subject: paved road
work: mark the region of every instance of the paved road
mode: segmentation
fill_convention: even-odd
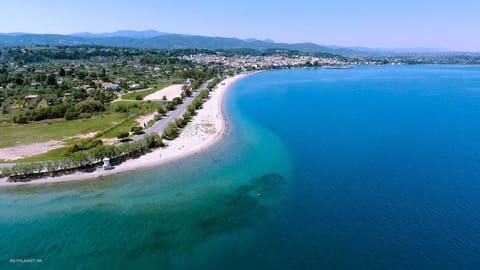
[[[0,165],[0,169],[8,167],[11,167],[15,165],[15,163],[1,163]]]
[[[210,80],[200,86],[197,90],[192,91],[192,96],[185,98],[182,104],[177,105],[175,110],[169,112],[165,117],[158,121],[152,126],[145,130],[145,134],[132,136],[131,139],[135,141],[143,138],[146,134],[157,133],[161,135],[168,124],[178,118],[182,117],[185,112],[187,111],[187,107],[191,104],[194,99],[201,91],[206,89],[208,85],[212,80]],[[14,163],[5,163],[0,165],[0,169],[6,167],[10,167],[16,164]]]
[[[192,91],[192,96],[184,99],[182,104],[177,105],[175,110],[171,111],[163,118],[155,123],[154,125],[146,129],[145,130],[145,134],[157,133],[162,136],[163,131],[169,123],[173,121],[178,118],[182,117],[185,112],[187,111],[187,107],[191,104],[195,97],[202,91],[206,89],[211,80],[210,80],[200,86],[197,90]],[[130,138],[135,141],[140,139],[145,135],[135,135]]]

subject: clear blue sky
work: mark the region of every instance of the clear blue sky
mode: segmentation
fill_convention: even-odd
[[[301,42],[308,41],[326,45],[359,46],[378,48],[416,48],[423,47],[459,50],[480,51],[480,1],[473,0],[309,0],[189,0],[64,0],[1,0],[0,32],[60,33],[65,34],[77,32],[110,32],[123,29],[141,30],[152,29],[164,32],[247,38],[271,39],[283,42]]]

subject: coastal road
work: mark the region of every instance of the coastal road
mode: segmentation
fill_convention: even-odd
[[[187,111],[187,107],[191,104],[195,97],[199,95],[200,92],[206,89],[208,85],[212,80],[210,80],[203,84],[197,89],[192,92],[192,97],[186,97],[183,101],[183,103],[176,106],[175,110],[171,111],[163,118],[155,123],[154,125],[144,130],[145,134],[135,135],[130,137],[134,142],[142,138],[147,134],[157,133],[162,136],[163,131],[169,123],[173,121],[178,118],[183,117],[183,114]],[[7,167],[11,167],[15,165],[15,163],[0,163],[0,169]]]
[[[14,163],[0,163],[0,169],[14,166],[16,164]]]
[[[143,138],[147,134],[157,133],[162,136],[163,131],[167,126],[171,122],[178,118],[183,117],[183,114],[187,111],[187,107],[192,103],[195,97],[199,95],[200,92],[206,89],[208,85],[212,80],[209,80],[203,84],[197,89],[192,92],[192,97],[186,97],[183,101],[183,103],[176,106],[175,110],[171,111],[165,116],[160,120],[150,127],[144,130],[145,134],[131,136],[130,138],[135,141]]]

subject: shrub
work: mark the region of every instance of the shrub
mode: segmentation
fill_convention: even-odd
[[[114,111],[117,112],[121,112],[125,113],[129,111],[127,110],[129,110],[127,105],[123,104],[116,104],[114,108]]]
[[[138,134],[142,132],[143,131],[143,127],[139,126],[135,126],[131,128],[131,132],[135,133],[133,134]]]
[[[155,114],[154,116],[154,120],[157,121],[161,120],[163,117],[161,114]]]
[[[28,119],[24,113],[20,113],[20,114],[15,115],[12,119],[14,123],[19,124],[23,124],[28,123]]]
[[[78,118],[79,114],[77,111],[70,109],[67,111],[66,112],[64,116],[65,120],[73,120]]]
[[[94,140],[90,141],[86,141],[74,144],[74,145],[67,150],[67,155],[75,152],[82,151],[97,147],[98,146],[103,144],[102,140]]]
[[[157,112],[162,115],[165,115],[166,111],[164,108],[159,106],[157,109]]]
[[[147,123],[147,126],[150,127],[154,125],[156,121],[153,119],[151,121],[150,119]]]
[[[165,109],[168,111],[170,111],[174,109],[175,109],[176,104],[172,102],[167,102],[165,105]]]
[[[2,169],[1,170],[0,176],[3,177],[9,177],[12,173],[11,169],[7,167]]]
[[[171,101],[173,102],[177,105],[184,103],[183,102],[182,98],[178,97],[176,97]]]
[[[80,113],[82,114],[78,115],[78,119],[86,119],[92,117],[92,114],[90,113]]]
[[[129,136],[129,132],[120,132],[119,134],[118,132],[117,138],[120,139],[124,139],[128,137]]]

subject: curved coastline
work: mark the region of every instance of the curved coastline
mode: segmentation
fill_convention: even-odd
[[[150,168],[162,165],[190,156],[198,154],[208,149],[222,140],[225,136],[228,130],[228,125],[223,106],[226,93],[236,81],[253,73],[246,73],[233,76],[223,80],[217,87],[212,90],[210,97],[204,104],[202,109],[198,110],[197,114],[187,126],[182,131],[179,137],[171,141],[165,141],[167,147],[156,149],[138,158],[128,160],[118,165],[113,170],[105,170],[98,168],[92,172],[78,172],[71,174],[53,177],[47,177],[25,182],[7,182],[7,178],[0,178],[0,187],[12,187],[22,185],[39,185],[84,180],[97,180],[105,176],[117,175],[122,173],[144,168]]]

